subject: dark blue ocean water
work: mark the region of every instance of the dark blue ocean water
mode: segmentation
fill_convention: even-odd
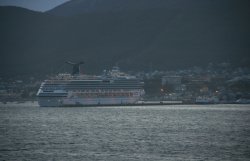
[[[0,104],[0,160],[88,160],[105,160],[109,161],[126,160],[137,160],[141,161],[148,160],[152,161],[163,160],[250,160],[250,105],[189,105],[163,106],[111,107],[88,107],[54,108],[41,108],[32,103],[16,104],[11,103],[6,105]]]

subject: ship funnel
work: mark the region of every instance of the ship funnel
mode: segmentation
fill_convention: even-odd
[[[67,61],[66,63],[70,65],[72,65],[73,69],[72,67],[72,75],[79,75],[80,73],[80,65],[85,63],[82,61],[78,63],[75,63]]]

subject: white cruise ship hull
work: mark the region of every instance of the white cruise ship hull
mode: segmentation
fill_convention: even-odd
[[[70,98],[52,97],[48,98],[44,97],[40,97],[38,100],[38,102],[39,106],[44,107],[51,107],[70,106],[91,106],[98,105],[96,106],[107,105],[126,105],[133,104],[137,103],[140,99],[140,97],[133,97],[125,98],[127,97],[111,98]]]

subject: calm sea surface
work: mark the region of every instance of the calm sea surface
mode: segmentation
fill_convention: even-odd
[[[148,160],[152,161],[163,160],[250,160],[250,105],[198,105],[152,106],[120,107],[94,107],[42,108],[33,103],[16,104],[12,103],[7,105],[0,104],[0,160],[68,160],[105,160],[109,161],[128,160],[139,160],[141,161]]]

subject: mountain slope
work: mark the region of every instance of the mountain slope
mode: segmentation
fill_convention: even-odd
[[[169,69],[183,68],[198,65],[206,65],[210,62],[216,62],[231,61],[237,65],[249,64],[250,34],[249,30],[250,26],[248,18],[249,12],[247,5],[233,7],[229,5],[222,10],[220,7],[209,8],[199,7],[186,8],[185,10],[174,9],[170,10],[162,9],[151,9],[135,11],[92,13],[86,13],[79,15],[67,17],[60,17],[30,11],[18,8],[12,8],[0,7],[0,19],[1,23],[0,28],[0,51],[1,55],[0,74],[2,76],[25,75],[29,76],[37,74],[42,75],[60,72],[66,70],[70,71],[70,67],[64,64],[65,61],[85,61],[84,72],[92,73],[93,72],[98,73],[118,63],[122,69],[129,70],[148,70],[151,65],[156,69],[160,69],[164,70]],[[217,5],[217,0],[213,2]]]
[[[77,15],[85,13],[92,13],[97,12],[95,13],[112,12],[116,12],[135,11],[153,9],[160,8],[177,7],[180,0],[176,1],[170,0],[73,0],[56,7],[53,9],[47,12],[54,15],[67,16]],[[181,0],[183,4],[184,5],[188,4],[185,0]]]
[[[46,12],[53,15],[66,16],[78,15],[86,13],[94,13],[117,12],[129,12],[150,10],[157,9],[162,9],[176,11],[176,10],[184,12],[187,10],[194,10],[198,9],[202,11],[203,10],[214,10],[221,14],[226,14],[231,11],[236,12],[243,10],[248,10],[250,3],[248,0],[241,0],[240,2],[236,0],[188,0],[190,1],[184,0],[71,0]]]

